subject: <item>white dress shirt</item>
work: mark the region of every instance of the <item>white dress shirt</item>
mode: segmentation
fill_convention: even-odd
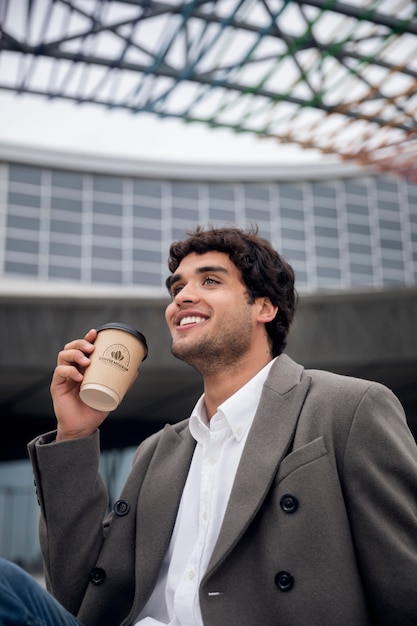
[[[208,423],[204,403],[204,395],[199,399],[192,413],[189,424],[190,432],[197,442],[168,550],[165,556],[153,593],[133,626],[203,626],[198,593],[201,580],[206,570],[219,534],[239,462],[259,401],[263,386],[273,361],[271,361],[243,387],[218,407],[216,413]]]

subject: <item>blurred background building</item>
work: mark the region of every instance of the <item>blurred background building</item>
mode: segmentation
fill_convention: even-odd
[[[301,303],[286,351],[304,365],[377,380],[391,387],[403,403],[412,432],[417,437],[417,190],[415,158],[417,60],[415,2],[390,1],[345,3],[312,1],[136,2],[81,0],[16,0],[1,4],[0,85],[0,403],[5,429],[0,444],[0,555],[21,563],[32,572],[41,565],[37,535],[38,510],[25,445],[31,438],[55,427],[48,387],[59,349],[69,340],[102,323],[117,320],[134,325],[148,338],[149,356],[132,391],[102,427],[103,475],[115,500],[129,468],[133,450],[143,438],[166,423],[186,418],[202,390],[199,375],[172,356],[165,320],[168,245],[198,224],[256,226],[288,259],[295,268]],[[161,153],[151,152],[158,132],[150,122],[158,118],[164,139]],[[124,126],[111,127],[115,109],[125,114]],[[168,118],[181,124],[171,136]],[[191,140],[185,153],[181,137]],[[198,130],[206,127],[207,144]],[[226,137],[234,131],[232,149]],[[147,137],[148,124],[155,134]],[[66,142],[56,140],[60,131]]]

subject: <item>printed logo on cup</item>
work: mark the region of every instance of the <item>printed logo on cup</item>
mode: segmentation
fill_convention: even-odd
[[[128,371],[128,367],[130,362],[130,353],[128,349],[125,345],[121,344],[114,344],[107,347],[103,354],[99,356],[99,360],[108,365],[115,367],[124,371]]]

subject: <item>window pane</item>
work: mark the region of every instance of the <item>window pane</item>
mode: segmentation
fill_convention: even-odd
[[[123,190],[123,179],[119,177],[114,176],[102,175],[94,175],[93,180],[93,188],[95,191],[102,192],[121,194]]]
[[[82,201],[79,199],[68,198],[58,197],[51,197],[51,208],[55,210],[61,210],[68,211],[76,213],[82,213]]]
[[[39,250],[39,243],[36,241],[32,241],[23,239],[8,238],[6,241],[6,251],[17,252],[30,253],[37,254]]]
[[[39,168],[21,165],[15,165],[11,164],[9,167],[9,175],[10,181],[14,182],[32,184],[37,185],[41,185],[41,169]]]
[[[82,188],[83,177],[81,174],[60,170],[52,170],[51,175],[51,183],[53,187],[69,189],[81,190]]]
[[[13,192],[9,191],[8,198],[8,202],[15,205],[27,207],[40,208],[40,198],[38,195],[28,194]]]

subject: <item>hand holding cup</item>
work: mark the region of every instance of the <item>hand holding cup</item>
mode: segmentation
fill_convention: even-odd
[[[51,392],[57,423],[57,441],[88,436],[95,432],[110,412],[116,408],[137,376],[137,369],[140,363],[147,355],[147,347],[145,338],[133,328],[133,335],[125,325],[117,324],[124,327],[117,330],[122,333],[115,344],[110,343],[103,347],[103,342],[96,343],[101,333],[103,338],[108,335],[107,325],[89,331],[83,339],[77,339],[67,343],[59,354],[51,385]],[[103,379],[96,376],[94,368],[89,369],[97,361],[108,375]],[[133,339],[133,351],[125,345],[129,334]],[[80,397],[80,386],[91,385],[86,389],[84,398]],[[121,379],[124,384],[114,387],[115,378]],[[106,350],[116,344],[119,346],[110,350],[110,357],[105,356]],[[86,371],[90,374],[85,381]],[[118,366],[109,360],[102,360],[113,359]]]

